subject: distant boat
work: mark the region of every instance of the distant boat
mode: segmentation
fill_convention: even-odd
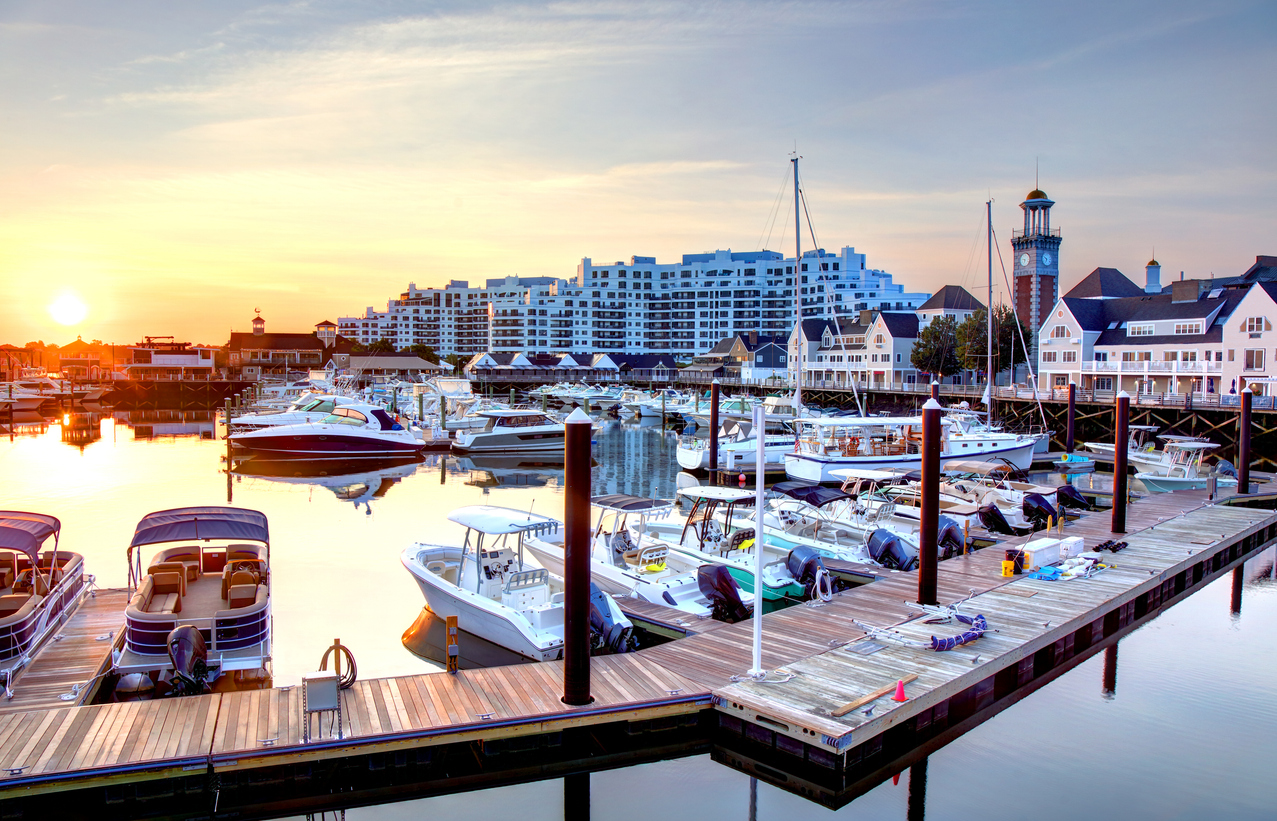
[[[459,431],[453,445],[454,449],[462,453],[515,453],[541,451],[552,451],[563,452],[565,431],[563,423],[554,421],[541,411],[519,410],[486,410],[477,415],[487,420],[483,429]]]
[[[318,422],[258,429],[229,435],[231,443],[264,455],[276,458],[345,458],[371,456],[379,457],[409,455],[421,452],[425,446],[420,430],[412,428],[408,422],[397,420],[381,407],[365,403],[354,403],[334,408],[333,412]]]

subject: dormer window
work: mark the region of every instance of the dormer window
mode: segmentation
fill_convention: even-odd
[[[1132,323],[1127,325],[1127,336],[1152,336],[1154,333],[1154,325],[1151,323],[1136,324]]]
[[[1051,338],[1055,339],[1071,337],[1071,332],[1067,325],[1056,325],[1052,327]]]
[[[1177,335],[1198,335],[1202,333],[1202,324],[1199,320],[1198,322],[1190,322],[1176,323],[1174,327],[1174,333]]]

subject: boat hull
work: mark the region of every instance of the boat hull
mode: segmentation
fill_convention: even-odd
[[[1209,477],[1173,477],[1137,472],[1134,477],[1141,481],[1148,491],[1159,493],[1180,490],[1207,490]],[[1231,477],[1217,477],[1217,484],[1218,488],[1233,487],[1237,486],[1237,480]]]
[[[410,440],[406,437],[394,439],[343,433],[339,431],[316,432],[303,434],[284,432],[277,433],[269,428],[243,435],[234,435],[230,437],[232,443],[260,454],[288,458],[338,458],[404,456],[420,453],[425,444],[419,440]]]
[[[840,477],[832,475],[832,471],[854,468],[871,470],[876,469],[903,468],[913,469],[921,467],[921,454],[911,454],[887,456],[827,456],[803,453],[790,453],[785,458],[785,468],[788,478],[813,482],[833,483],[842,481]],[[1035,442],[1031,440],[1008,446],[974,452],[962,451],[942,454],[941,461],[955,459],[984,462],[1005,461],[1019,470],[1028,470],[1032,462]]]

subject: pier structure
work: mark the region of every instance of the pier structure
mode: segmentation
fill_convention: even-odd
[[[590,659],[591,704],[565,705],[563,661],[361,680],[342,693],[342,730],[303,741],[300,687],[288,687],[116,704],[79,704],[91,688],[75,686],[103,665],[113,642],[96,641],[109,591],[87,606],[84,627],[69,625],[63,640],[97,647],[77,669],[41,689],[19,677],[15,697],[0,714],[0,798],[51,812],[75,802],[142,809],[201,794],[227,808],[262,800],[261,784],[302,804],[337,800],[319,773],[356,778],[361,789],[386,769],[424,793],[528,777],[528,755],[539,759],[536,775],[710,749],[718,759],[826,804],[838,805],[947,741],[1116,641],[1122,635],[1236,566],[1277,538],[1277,494],[1233,497],[1225,504],[1209,504],[1204,491],[1153,495],[1130,505],[1123,550],[1092,578],[1055,582],[1000,575],[1004,548],[1026,540],[1024,536],[938,564],[936,600],[986,617],[990,630],[972,644],[946,653],[867,636],[867,625],[922,643],[949,628],[926,624],[918,604],[917,574],[878,569],[875,580],[835,595],[832,601],[795,606],[763,616],[762,680],[749,679],[753,624],[682,625],[686,637],[635,653]],[[1092,547],[1115,537],[1107,511],[1081,515],[1063,529]],[[651,604],[647,618],[678,632],[682,619]],[[906,682],[904,703],[885,697],[897,682]],[[463,769],[471,780],[437,781]],[[54,689],[79,696],[52,702]],[[38,657],[26,676],[45,669]]]

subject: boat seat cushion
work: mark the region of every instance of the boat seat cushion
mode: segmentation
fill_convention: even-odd
[[[14,615],[24,607],[33,597],[28,594],[10,594],[0,596],[0,618],[5,618]]]
[[[185,584],[185,579],[182,572],[166,571],[152,574],[154,581],[154,595],[174,593],[180,596],[184,592]]]
[[[243,584],[234,585],[229,589],[228,596],[228,608],[233,609],[250,606],[256,602],[257,594],[257,583]]]
[[[235,566],[228,565],[224,568],[222,578],[222,599],[228,598],[229,590],[232,586],[246,584],[258,584],[261,580],[260,573],[256,570],[242,570],[234,569],[242,564],[238,562]]]
[[[181,582],[180,590],[176,591],[182,595],[186,595],[187,570],[183,562],[171,561],[152,565],[148,569],[148,574],[153,575],[172,574],[178,576]]]
[[[152,595],[149,603],[146,608],[145,613],[175,614],[181,612],[181,597],[177,592],[165,593],[161,593],[157,592]]]

